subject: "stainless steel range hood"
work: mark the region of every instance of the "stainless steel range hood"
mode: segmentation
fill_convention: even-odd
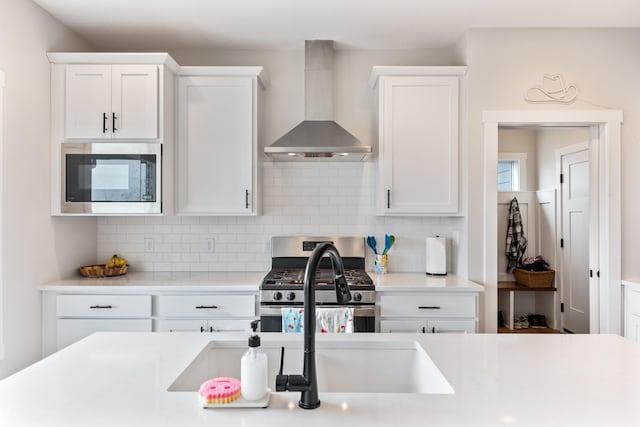
[[[343,161],[364,161],[372,151],[371,146],[365,145],[333,120],[333,90],[332,86],[333,50],[333,40],[306,40],[305,48],[305,120],[299,124],[271,145],[264,148],[264,152],[276,161],[303,161],[320,160]]]

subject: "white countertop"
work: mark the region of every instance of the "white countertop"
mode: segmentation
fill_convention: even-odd
[[[65,349],[0,382],[0,425],[13,427],[132,426],[176,427],[205,426],[289,426],[324,427],[334,425],[357,426],[525,426],[538,427],[561,426],[640,426],[640,346],[618,336],[609,335],[453,334],[377,334],[321,335],[318,339],[347,340],[418,341],[454,388],[455,394],[426,394],[320,393],[321,405],[317,410],[304,410],[297,407],[300,392],[274,393],[268,409],[238,409],[204,410],[198,406],[197,392],[167,392],[167,388],[210,340],[246,342],[246,334],[148,333],[97,333]],[[263,344],[269,340],[302,341],[302,336],[295,334],[262,334]]]
[[[476,283],[452,274],[444,276],[430,276],[423,273],[389,273],[382,275],[378,275],[372,274],[371,276],[376,286],[376,291],[380,292],[391,291],[441,291],[439,290],[470,292],[468,291],[479,292],[484,291],[484,287]]]
[[[129,272],[124,275],[115,277],[90,279],[81,276],[49,282],[38,288],[43,291],[72,291],[77,290],[81,287],[82,292],[123,290],[128,291],[222,291],[228,290],[257,292],[266,272]]]
[[[85,292],[126,291],[142,292],[165,291],[247,291],[256,292],[267,272],[130,272],[122,276],[107,278],[91,279],[78,276],[71,278],[53,281],[38,288],[43,291],[79,291]],[[451,274],[443,277],[429,276],[423,273],[388,273],[381,276],[369,273],[375,283],[377,291],[435,291],[439,290],[454,291],[469,291],[480,292],[485,288],[478,284]]]
[[[622,280],[622,284],[638,290],[640,290],[640,278],[632,278],[630,279],[624,279]]]

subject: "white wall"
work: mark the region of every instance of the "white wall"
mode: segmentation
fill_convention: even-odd
[[[537,174],[538,178],[537,189],[551,189],[557,187],[558,181],[556,166],[556,150],[571,145],[584,142],[589,143],[589,132],[588,128],[578,128],[574,129],[568,128],[547,128],[537,130],[537,155],[538,159],[537,166]]]
[[[263,186],[264,216],[253,218],[221,217],[103,218],[98,223],[98,257],[104,260],[116,252],[130,261],[134,270],[243,270],[264,271],[270,268],[270,237],[274,235],[319,235],[334,234],[359,236],[393,234],[398,238],[390,254],[389,271],[424,271],[425,237],[435,234],[456,238],[452,250],[452,271],[462,271],[466,262],[466,251],[461,252],[464,218],[376,218],[374,208],[375,160],[364,163],[265,163]],[[264,65],[272,82],[264,94],[263,145],[271,144],[304,118],[304,54],[302,50],[283,51],[221,50],[180,50],[169,52],[182,65]],[[337,121],[361,140],[376,146],[375,131],[374,91],[368,86],[368,79],[373,65],[449,65],[452,61],[451,49],[400,51],[336,51],[334,61],[334,116]],[[144,238],[152,238],[155,244],[153,252],[144,252]],[[210,237],[215,239],[215,253],[207,253],[205,241]]]
[[[482,112],[486,110],[529,109],[578,109],[611,108],[624,110],[624,123],[622,129],[622,220],[624,231],[622,238],[622,277],[630,277],[640,275],[640,264],[636,260],[640,245],[636,237],[640,234],[640,223],[634,220],[640,209],[640,193],[635,188],[640,179],[640,145],[638,140],[640,129],[640,78],[637,72],[640,67],[640,56],[637,48],[640,43],[640,30],[620,30],[598,29],[589,30],[535,29],[528,30],[496,29],[492,30],[470,30],[462,42],[466,44],[469,94],[468,101],[469,128],[465,143],[468,148],[469,211],[475,214],[469,216],[469,279],[481,280],[483,276],[483,251],[484,196],[482,188],[483,176],[483,139]],[[574,83],[580,88],[579,100],[571,105],[528,105],[523,98],[524,91],[534,85],[539,85],[544,73],[562,73],[567,84]],[[486,287],[484,321],[488,331],[495,330],[496,296],[495,284],[488,283]]]
[[[3,260],[2,280],[4,284],[3,301],[5,359],[0,362],[0,379],[36,361],[41,356],[41,322],[39,294],[36,287],[46,281],[69,275],[80,265],[95,261],[96,245],[96,220],[91,218],[80,219],[52,218],[49,214],[49,99],[50,87],[49,65],[45,52],[57,50],[89,50],[90,46],[29,0],[3,0],[0,15],[0,68],[6,72],[6,83],[4,97],[4,157],[2,162],[3,188]]]

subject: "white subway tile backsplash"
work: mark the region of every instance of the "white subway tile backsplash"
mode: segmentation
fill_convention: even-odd
[[[376,217],[375,212],[375,163],[264,163],[263,168],[263,215],[256,217],[176,216],[148,217],[102,217],[98,219],[98,255],[105,260],[115,253],[125,257],[134,271],[267,271],[270,267],[271,237],[277,235],[354,235],[359,236],[376,235],[380,251],[384,243],[383,234],[394,234],[398,240],[389,254],[389,271],[424,271],[425,237],[437,234],[448,237],[463,229],[464,222],[462,218],[430,217]],[[144,239],[153,239],[153,252],[145,252]],[[372,271],[373,258],[371,251],[367,248],[367,268]],[[208,238],[214,240],[214,252],[209,252]]]

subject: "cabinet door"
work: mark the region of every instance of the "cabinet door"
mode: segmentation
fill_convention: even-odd
[[[627,321],[625,328],[625,337],[637,343],[640,343],[640,315],[632,314],[628,314]]]
[[[178,213],[206,215],[243,215],[255,213],[253,187],[255,165],[254,146],[256,140],[253,78],[237,77],[181,77],[179,81],[179,92],[177,169]]]
[[[65,138],[70,139],[84,138],[89,139],[111,138],[111,65],[67,65],[65,71]]]
[[[158,77],[159,71],[157,65],[113,65],[111,82],[112,92],[112,107],[109,119],[111,126],[112,137],[120,139],[155,139],[159,137],[158,126],[159,121],[158,90]]]
[[[57,319],[57,349],[63,348],[95,332],[152,332],[152,323],[151,319]]]
[[[380,320],[380,332],[387,333],[427,333],[428,324],[427,320]]]
[[[250,319],[243,320],[233,319],[210,319],[206,320],[202,319],[158,319],[156,325],[156,331],[161,332],[213,332],[250,331]]]
[[[379,212],[385,215],[402,214],[425,214],[454,213],[458,211],[458,117],[459,77],[421,76],[381,76],[381,116],[380,126],[381,180],[382,186],[379,190]]]
[[[433,333],[475,333],[475,320],[429,320],[428,325],[428,332]]]

